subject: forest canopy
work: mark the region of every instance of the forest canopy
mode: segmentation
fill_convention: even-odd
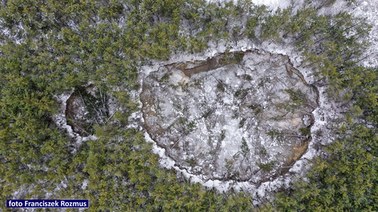
[[[257,6],[248,0],[243,0],[236,2],[211,3],[203,0],[156,0],[111,0],[99,1],[9,0],[1,3],[0,11],[0,199],[4,200],[16,197],[27,198],[51,198],[90,199],[90,210],[132,211],[136,210],[159,211],[183,210],[198,211],[228,211],[273,210],[277,209],[302,211],[313,210],[378,210],[378,132],[378,73],[377,69],[361,66],[359,62],[367,45],[364,39],[369,31],[369,25],[345,12],[334,15],[318,15],[318,9],[309,3],[296,10],[291,7],[282,10],[270,11],[266,6]],[[225,42],[229,46],[243,39],[255,42],[291,43],[305,58],[306,63],[314,69],[320,83],[327,84],[331,97],[346,104],[345,117],[334,130],[337,140],[323,147],[325,154],[315,159],[314,164],[306,179],[295,183],[291,188],[277,193],[275,199],[258,206],[254,205],[251,194],[231,191],[222,193],[193,184],[173,171],[160,168],[158,156],[151,152],[151,144],[145,141],[142,130],[128,128],[129,116],[139,108],[132,95],[139,87],[138,75],[141,66],[155,60],[166,60],[175,54],[201,52],[209,48],[209,43]],[[65,131],[57,126],[53,119],[60,107],[57,97],[63,93],[72,91],[89,84],[93,85],[113,96],[122,108],[110,120],[92,124],[91,128],[98,139],[82,142],[79,146]]]

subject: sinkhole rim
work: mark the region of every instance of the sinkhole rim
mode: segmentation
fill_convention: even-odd
[[[218,178],[214,177],[203,176],[205,175],[200,173],[200,174],[192,172],[186,167],[179,164],[177,159],[174,158],[169,155],[166,147],[159,145],[159,141],[157,141],[154,135],[150,133],[146,126],[146,112],[143,110],[147,107],[145,103],[141,99],[142,105],[142,113],[144,121],[143,122],[144,128],[153,141],[160,147],[165,149],[165,155],[175,161],[175,166],[182,170],[186,170],[189,173],[197,176],[200,175],[207,180],[218,180],[227,181],[229,180],[239,182],[250,182],[250,180],[226,179],[222,177]],[[255,52],[263,54],[267,54],[271,56],[273,55],[286,58],[289,64],[290,63],[292,68],[297,70],[301,76],[302,73],[293,66],[289,56],[281,54],[268,52],[268,51],[256,49],[252,49],[254,50],[240,51],[233,52],[233,54],[243,53],[244,54],[251,52]],[[190,63],[194,61],[178,61],[180,62],[173,63],[166,65],[160,66],[156,70],[149,73],[146,77],[147,78],[152,74],[161,71],[162,67],[176,66],[175,68],[180,69],[184,63]],[[261,182],[260,183],[264,182],[269,181],[285,174],[289,171],[289,169],[284,173],[280,173],[276,174]],[[198,61],[205,61],[208,63],[213,63],[212,59],[220,55],[228,54],[230,53],[219,53],[213,57],[212,57]],[[313,117],[311,123],[309,127],[310,134],[308,138],[308,142],[307,145],[311,142],[312,138],[311,129],[315,121]],[[307,152],[307,148],[306,146],[306,150],[296,159],[291,163],[290,168]],[[188,74],[191,79],[191,75],[192,76],[202,72],[195,69],[200,66],[195,66],[190,68],[191,69],[198,72],[194,74]],[[311,114],[319,105],[318,101],[319,95],[317,92],[316,99],[317,106],[310,111]],[[141,96],[142,96],[146,89],[142,83]],[[318,92],[316,87],[312,85],[306,84],[307,82],[305,81],[306,86],[312,87],[314,89]],[[204,72],[212,71],[216,69],[211,69]],[[185,75],[185,70],[183,72]],[[258,184],[257,182],[253,184]]]

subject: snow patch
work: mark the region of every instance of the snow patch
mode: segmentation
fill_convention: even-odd
[[[257,5],[264,5],[268,7],[273,10],[277,10],[278,8],[283,9],[285,9],[291,6],[292,5],[290,0],[252,0],[253,3]]]

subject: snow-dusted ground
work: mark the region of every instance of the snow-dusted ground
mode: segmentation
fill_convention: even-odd
[[[364,57],[365,59],[361,61],[361,65],[368,67],[378,67],[378,0],[357,0],[353,3],[349,3],[344,0],[337,0],[331,5],[323,7],[319,10],[319,14],[336,14],[345,11],[355,16],[356,17],[365,19],[367,23],[371,25],[372,28],[367,38],[370,44],[364,53]],[[284,9],[292,5],[296,8],[303,4],[305,2],[302,0],[296,0],[294,4],[292,0],[252,0],[252,2],[258,5],[265,5],[269,8],[274,11],[278,8]],[[316,4],[317,1],[314,1],[313,4]]]
[[[261,50],[242,53],[240,52],[217,55],[212,61],[221,60],[226,57],[235,59],[235,54],[244,58],[236,64],[224,64],[217,68],[202,69],[203,73],[190,74],[193,69],[187,69],[183,72],[172,65],[165,68],[161,67],[144,79],[143,91],[141,95],[146,128],[151,135],[181,167],[186,169],[191,173],[201,174],[211,179],[233,179],[257,184],[279,174],[282,170],[294,161],[304,150],[307,138],[301,134],[300,129],[311,126],[311,113],[317,105],[317,93],[297,76],[291,66],[288,57],[276,54],[270,54]],[[293,102],[287,90],[303,95],[301,103]],[[203,60],[195,69],[206,67],[211,63]],[[260,168],[264,164],[270,166],[269,170]]]
[[[264,182],[259,185],[253,184],[249,182],[240,182],[233,180],[211,180],[202,175],[196,175],[192,174],[185,169],[181,169],[172,158],[165,153],[165,149],[158,146],[151,138],[148,133],[145,133],[146,140],[153,144],[153,152],[160,156],[160,163],[163,167],[175,170],[188,178],[192,182],[198,182],[209,188],[215,188],[221,192],[226,191],[232,188],[236,190],[243,190],[252,193],[254,197],[254,203],[259,204],[262,199],[271,198],[273,192],[282,187],[289,187],[291,182],[304,177],[306,172],[311,167],[311,159],[321,153],[316,150],[316,146],[320,144],[324,144],[332,141],[331,126],[333,120],[338,117],[338,113],[339,109],[337,105],[333,104],[331,100],[327,99],[325,87],[318,87],[319,93],[319,104],[317,109],[312,113],[316,123],[311,127],[312,139],[309,145],[307,152],[290,168],[289,172],[271,181]],[[287,55],[293,64],[303,75],[306,81],[310,84],[316,80],[311,69],[305,68],[303,63],[303,58],[292,46],[286,45],[279,45],[272,43],[264,43],[257,45],[248,40],[242,40],[235,44],[225,43],[210,44],[210,48],[206,51],[202,53],[193,55],[187,54],[173,55],[169,61],[154,61],[151,65],[142,67],[140,75],[142,85],[144,79],[150,74],[162,66],[183,61],[189,61],[204,60],[209,57],[212,57],[227,50],[231,52],[251,50],[258,49],[275,54],[280,54]],[[136,116],[140,117],[143,123],[142,113],[138,113]]]
[[[319,10],[319,14],[336,14],[340,12],[345,11],[352,14],[356,17],[365,19],[367,23],[371,25],[372,27],[367,39],[371,43],[364,53],[364,57],[365,59],[361,61],[361,65],[368,67],[378,67],[378,0],[357,0],[353,3],[349,3],[345,0],[336,0],[332,5],[324,6]],[[293,6],[294,11],[304,5],[305,0],[252,0],[253,3],[257,5],[264,5],[268,7],[273,12],[277,10],[278,8],[283,9]],[[311,4],[319,6],[320,3],[326,1],[319,0],[315,1],[312,1]],[[232,0],[206,0],[209,2],[219,2],[230,1]],[[237,3],[237,0],[233,0],[234,3]]]
[[[294,0],[252,0],[253,3],[257,5],[264,5],[268,7],[272,10],[274,11],[279,8],[284,9],[292,5]],[[211,3],[224,2],[229,2],[231,1],[237,4],[238,0],[208,0],[206,1]],[[298,1],[303,1],[301,0],[295,0]],[[296,4],[298,3],[297,1]]]
[[[347,7],[344,9],[357,17],[365,18],[368,24],[372,25],[372,28],[368,36],[368,41],[369,39],[370,45],[364,53],[365,59],[361,62],[363,66],[370,67],[378,67],[378,0],[357,0],[355,4],[354,4],[349,7]],[[332,7],[337,9],[337,5]]]
[[[257,5],[265,5],[269,7],[270,9],[275,10],[278,8],[284,9],[289,7],[292,3],[292,0],[252,0],[253,3]]]

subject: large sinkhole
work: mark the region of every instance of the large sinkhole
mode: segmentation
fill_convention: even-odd
[[[201,175],[204,179],[246,181],[257,184],[271,180],[286,173],[290,168],[306,151],[311,138],[311,127],[314,121],[312,113],[317,106],[318,93],[315,87],[308,85],[301,74],[291,63],[289,58],[285,55],[273,54],[259,50],[252,50],[241,52],[227,52],[202,61],[186,61],[162,66],[144,78],[141,96],[141,100],[143,104],[144,127],[151,137],[158,145],[166,150],[166,154],[176,162],[176,166],[192,174]]]

